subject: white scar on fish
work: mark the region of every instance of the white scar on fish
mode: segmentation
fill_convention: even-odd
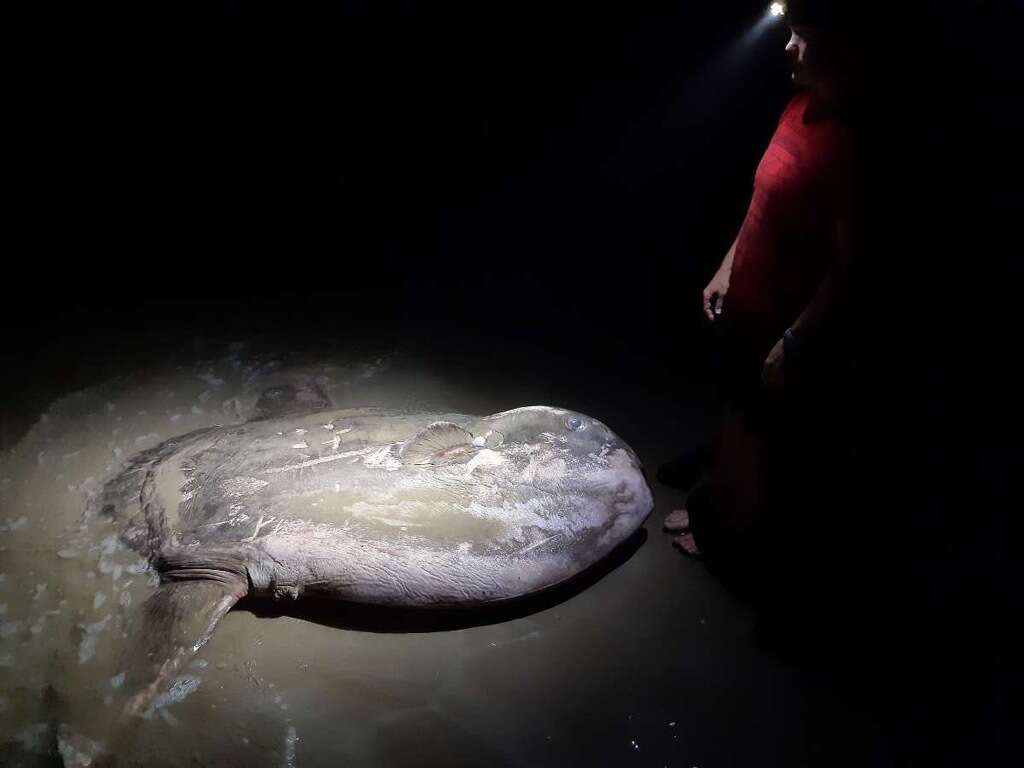
[[[523,554],[529,552],[559,536],[563,534],[560,532],[558,532],[520,550],[520,554]]]
[[[283,467],[270,468],[263,471],[264,474],[274,474],[294,470],[299,470],[304,468],[355,456],[360,456],[365,455],[378,448],[373,447],[357,450],[349,451],[333,455],[310,460]]]

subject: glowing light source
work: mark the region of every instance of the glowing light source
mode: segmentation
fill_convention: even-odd
[[[786,10],[784,4],[780,2],[773,2],[770,6],[769,10],[772,16],[777,17],[783,16]]]

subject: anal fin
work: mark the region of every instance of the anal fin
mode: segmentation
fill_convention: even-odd
[[[174,580],[163,583],[143,605],[129,633],[130,650],[126,672],[127,691],[131,697],[124,709],[126,715],[144,715],[158,695],[164,692],[177,673],[210,638],[219,621],[247,591],[247,583],[235,575],[235,578]]]

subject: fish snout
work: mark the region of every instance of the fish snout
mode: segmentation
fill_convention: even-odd
[[[622,452],[618,455],[622,457],[620,475],[623,479],[622,496],[620,500],[624,507],[629,508],[631,515],[642,520],[647,517],[653,507],[653,502],[647,475],[640,457],[629,445],[622,440],[618,440],[615,447]]]
[[[643,463],[638,455],[628,443],[610,430],[607,430],[601,451],[603,455],[614,455],[619,456],[634,469],[638,472],[642,474],[644,473]]]
[[[642,461],[637,454],[628,444],[623,441],[619,440],[619,449],[623,451],[628,458],[634,468],[646,478]]]

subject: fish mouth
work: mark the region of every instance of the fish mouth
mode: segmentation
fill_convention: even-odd
[[[646,471],[641,460],[632,448],[620,440],[614,449],[622,452],[626,459],[623,466],[619,467],[615,474],[616,485],[614,499],[614,506],[620,513],[636,518],[641,522],[648,517],[653,508],[653,498]]]

